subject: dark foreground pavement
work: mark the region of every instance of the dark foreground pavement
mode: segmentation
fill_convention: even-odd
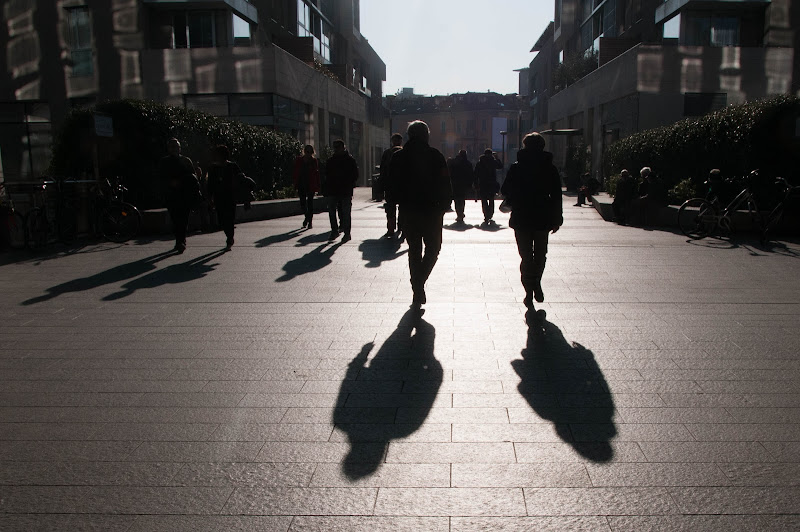
[[[446,228],[442,254],[429,282],[427,312],[416,322],[407,310],[411,299],[405,246],[379,239],[386,229],[383,210],[360,189],[354,207],[353,241],[327,244],[327,218],[316,215],[314,230],[300,231],[300,216],[239,225],[234,250],[221,255],[222,234],[192,235],[185,255],[171,255],[171,241],[92,245],[64,255],[0,255],[0,530],[334,530],[349,531],[626,530],[784,530],[800,528],[800,374],[797,327],[800,323],[800,246],[785,243],[768,249],[719,241],[690,242],[674,233],[620,227],[602,221],[594,209],[570,207],[573,198],[565,198],[565,227],[552,238],[544,284],[547,318],[543,333],[525,324],[514,237],[503,214],[497,230]],[[467,221],[480,221],[479,205],[469,202]]]

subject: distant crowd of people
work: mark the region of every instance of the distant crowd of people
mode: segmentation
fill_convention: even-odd
[[[386,238],[401,238],[407,242],[411,290],[413,294],[412,306],[418,309],[427,302],[425,285],[438,259],[442,244],[443,218],[453,202],[456,212],[456,224],[464,224],[466,199],[472,189],[481,202],[485,226],[493,225],[495,196],[501,189],[495,173],[504,163],[488,148],[473,167],[464,150],[450,160],[429,144],[430,130],[425,122],[417,120],[408,125],[405,145],[399,132],[392,135],[390,148],[383,153],[380,170],[387,224]],[[521,279],[525,291],[524,304],[533,310],[533,301],[542,302],[544,297],[541,281],[545,266],[549,235],[558,231],[562,223],[561,181],[551,153],[545,151],[545,139],[536,132],[523,138],[523,148],[510,168],[502,187],[505,202],[511,206],[510,226],[514,231],[519,254]],[[186,236],[190,212],[201,204],[208,210],[213,210],[226,236],[226,251],[234,245],[234,221],[237,204],[249,202],[249,197],[241,195],[248,179],[231,157],[229,149],[223,145],[215,146],[212,165],[204,172],[182,153],[180,142],[173,138],[168,141],[168,155],[160,160],[159,169],[175,237],[175,251],[182,254],[186,248]],[[351,240],[351,217],[353,190],[358,180],[359,167],[342,140],[334,140],[333,154],[324,164],[324,176],[313,146],[307,144],[294,162],[292,175],[303,215],[302,228],[313,228],[315,194],[321,193],[327,203],[331,231],[328,240],[333,241],[342,235],[342,243]]]

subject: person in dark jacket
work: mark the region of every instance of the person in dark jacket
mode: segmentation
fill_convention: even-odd
[[[412,307],[419,309],[421,305],[426,303],[425,284],[438,258],[442,242],[442,228],[443,216],[449,205],[451,196],[450,182],[445,158],[439,151],[429,145],[430,132],[427,123],[420,121],[415,121],[409,124],[407,131],[408,140],[402,149],[393,155],[390,168],[391,178],[404,224],[404,232],[408,245],[410,280],[413,293]]]
[[[219,223],[226,236],[226,250],[230,250],[234,243],[234,231],[238,177],[241,171],[238,165],[230,160],[230,151],[226,145],[217,145],[214,149],[214,161],[208,169],[207,177],[209,194],[211,198],[211,207],[216,210]]]
[[[189,158],[181,155],[181,143],[175,138],[170,138],[167,144],[168,155],[159,160],[158,173],[163,187],[165,202],[170,216],[175,238],[175,251],[182,254],[186,248],[186,238],[190,213],[194,203],[199,197],[200,191],[193,163]]]
[[[631,202],[636,194],[636,184],[634,180],[627,169],[621,170],[619,180],[617,181],[615,194],[612,204],[615,220],[619,224],[624,225],[628,222],[631,206]]]
[[[351,215],[353,191],[358,179],[358,167],[356,161],[348,152],[343,140],[334,140],[333,145],[334,154],[328,160],[326,166],[326,190],[331,228],[330,240],[337,238],[340,233],[344,233],[342,243],[351,240]],[[339,221],[337,224],[337,211]]]
[[[296,157],[293,170],[293,183],[298,193],[301,210],[304,215],[304,219],[302,227],[311,229],[312,225],[314,210],[313,202],[315,193],[320,192],[320,176],[318,159],[314,155],[315,149],[310,145],[306,145],[303,151],[303,155]]]
[[[398,133],[394,133],[390,138],[391,147],[383,152],[380,165],[380,177],[384,194],[385,202],[384,207],[387,219],[387,232],[384,236],[387,238],[394,238],[396,230],[402,232],[402,220],[398,220],[397,215],[397,203],[391,181],[390,168],[390,162],[393,155],[402,148],[403,136]]]
[[[494,198],[500,187],[497,181],[496,174],[496,170],[503,168],[503,163],[491,149],[486,149],[475,165],[475,179],[484,215],[484,224],[489,224],[494,223],[493,219],[494,209]]]
[[[464,213],[467,193],[471,187],[473,178],[473,168],[472,163],[468,160],[466,151],[462,149],[457,156],[448,161],[448,166],[451,180],[451,184],[456,214],[456,223],[460,224],[464,223],[465,214]]]
[[[502,188],[503,195],[510,200],[512,207],[510,225],[514,230],[518,249],[521,259],[520,272],[525,294],[524,305],[533,310],[533,299],[541,303],[544,299],[541,281],[545,266],[549,235],[558,231],[563,222],[561,182],[557,169],[552,163],[553,154],[544,151],[545,139],[537,133],[530,133],[523,138],[523,149],[518,152],[518,160],[510,168]]]

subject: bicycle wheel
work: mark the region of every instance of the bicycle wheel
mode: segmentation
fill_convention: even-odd
[[[15,211],[7,213],[7,222],[9,242],[9,246],[14,249],[21,249],[25,247],[27,239],[26,234],[25,219],[21,214]]]
[[[784,210],[784,204],[780,203],[768,214],[764,220],[761,235],[762,242],[766,242],[768,238],[768,233],[776,228],[779,224],[782,218]]]
[[[58,233],[58,237],[61,242],[68,244],[74,241],[77,236],[77,213],[75,209],[69,206],[62,206],[58,214],[57,225]]]
[[[49,223],[44,209],[37,207],[27,213],[25,221],[27,239],[26,243],[28,248],[33,250],[42,248],[48,243]]]
[[[126,203],[116,203],[104,207],[101,212],[98,225],[101,233],[105,238],[113,242],[122,243],[132,238],[138,234],[141,223],[141,215],[135,207]]]
[[[678,224],[683,234],[692,239],[700,239],[705,237],[712,233],[717,224],[718,216],[717,210],[713,204],[701,198],[692,198],[684,203],[680,208],[678,212]]]

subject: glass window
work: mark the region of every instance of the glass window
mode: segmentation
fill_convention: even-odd
[[[188,16],[188,25],[189,47],[193,48],[204,47],[211,47],[215,46],[215,31],[214,18],[212,13],[204,12],[190,12]]]
[[[217,116],[228,116],[228,96],[224,95],[203,95],[185,96],[185,106],[189,109],[194,109],[209,114]]]
[[[680,27],[681,17],[680,12],[679,14],[665,22],[663,28],[663,39],[678,39],[680,36]]]
[[[233,27],[234,45],[249,45],[250,43],[251,36],[249,23],[233,13]]]
[[[70,47],[71,60],[73,64],[72,69],[72,76],[76,77],[89,76],[93,75],[93,62],[92,41],[91,24],[89,11],[89,7],[77,7],[67,10],[68,16]]]
[[[272,99],[272,94],[239,94],[230,96],[230,112],[231,116],[269,116],[273,114]]]
[[[739,19],[734,17],[714,17],[712,21],[710,39],[711,46],[736,46],[740,43],[739,34]]]

